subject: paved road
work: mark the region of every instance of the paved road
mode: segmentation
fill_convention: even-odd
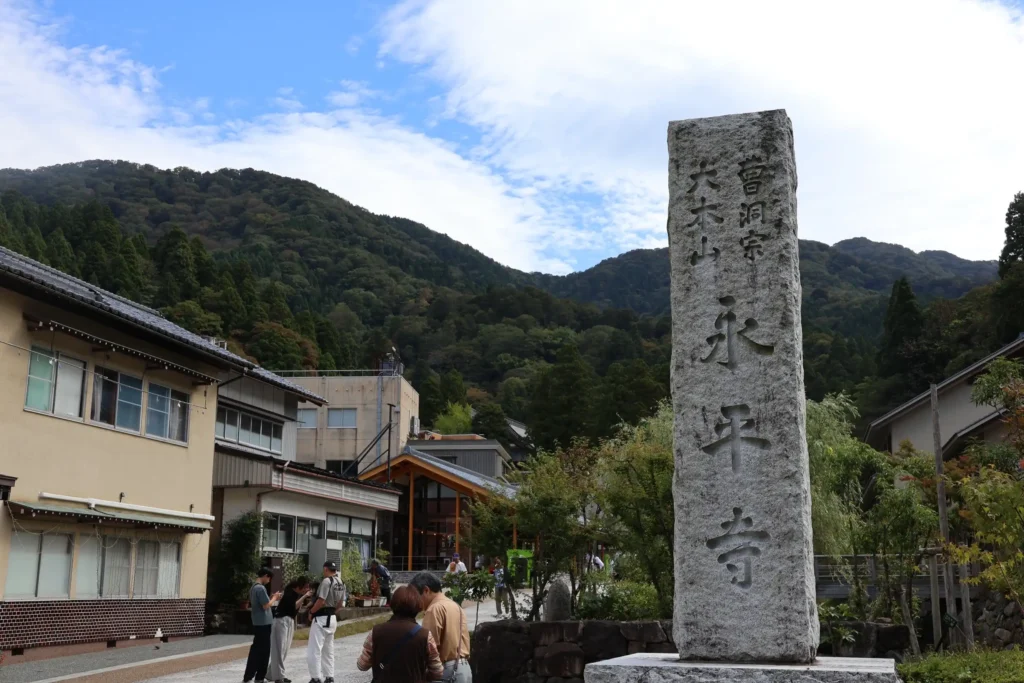
[[[245,660],[239,659],[234,661],[148,679],[116,679],[118,683],[129,681],[147,680],[151,683],[239,683],[243,672]],[[355,665],[366,635],[360,634],[335,640],[336,683],[365,683],[371,680],[372,676],[371,672],[359,672]],[[298,640],[290,652],[286,661],[286,674],[297,683],[310,680],[305,662],[305,643]],[[492,599],[480,604],[479,624],[494,620],[493,612],[494,604]],[[466,603],[467,616],[472,630],[477,625],[475,603]],[[107,677],[103,681],[112,683],[115,679]]]

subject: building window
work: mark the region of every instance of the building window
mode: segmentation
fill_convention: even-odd
[[[158,598],[177,597],[180,568],[180,544],[154,541],[138,541],[136,549],[133,598]]]
[[[304,409],[298,409],[297,419],[299,428],[310,429],[317,429],[317,409]]]
[[[5,598],[69,598],[73,543],[73,537],[67,534],[36,533],[12,531],[5,592]]]
[[[147,435],[186,443],[188,434],[190,398],[187,394],[150,382],[147,412],[146,431]]]
[[[328,410],[328,428],[356,428],[356,408],[332,408]]]
[[[76,598],[127,598],[129,594],[131,571],[131,545],[128,539],[109,536],[98,536],[88,537],[80,534],[76,574]]]
[[[324,539],[324,522],[317,520],[297,519],[296,524],[296,532],[294,553],[310,553],[309,549],[310,539]]]
[[[351,532],[354,535],[369,536],[373,536],[373,521],[370,520],[353,518],[351,521]]]
[[[272,514],[264,514],[263,549],[274,549],[292,551],[294,547],[295,517]]]
[[[84,362],[34,346],[31,353],[25,406],[31,409],[66,417],[81,418],[86,366]]]
[[[327,514],[327,539],[332,540],[341,540],[344,536],[349,534],[349,530],[350,518],[338,515]]]
[[[282,452],[283,430],[283,425],[245,413],[221,407],[217,412],[217,419],[215,431],[217,437],[251,446],[257,448],[277,453]]]
[[[325,469],[330,472],[338,474],[347,474],[349,475],[356,474],[356,460],[327,460],[325,463]]]
[[[122,373],[97,366],[95,370],[91,420],[134,432],[140,432],[141,425],[143,385],[142,380]]]

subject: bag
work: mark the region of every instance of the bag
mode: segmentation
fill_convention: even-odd
[[[398,652],[410,641],[415,637],[422,628],[418,623],[412,629],[403,636],[387,655],[373,668],[375,679],[378,671],[382,672],[386,670],[387,666]]]

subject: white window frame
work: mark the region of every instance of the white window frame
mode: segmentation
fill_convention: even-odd
[[[249,412],[225,406],[218,406],[215,422],[215,438],[280,455],[283,451],[283,424],[278,422],[257,416]],[[260,442],[256,444],[242,440],[241,422],[244,417],[250,420],[250,433],[254,432],[253,425],[259,425]],[[228,420],[229,414],[233,413],[235,418],[234,425],[235,437],[227,436],[227,427],[231,424]],[[264,432],[268,426],[270,430],[269,439],[269,447],[263,446]],[[280,436],[274,437],[275,430],[279,432]],[[220,419],[223,413],[224,421]],[[275,438],[278,444],[275,448]],[[220,426],[224,425],[223,431]]]
[[[62,352],[50,350],[38,345],[32,345],[29,357],[29,367],[26,384],[25,410],[77,421],[83,420],[86,391],[86,379],[88,374],[88,362]],[[81,371],[78,407],[77,414],[68,414],[57,412],[56,408],[61,382],[60,367],[62,362],[72,365]],[[48,405],[46,409],[28,405],[33,380],[48,383],[49,387]],[[51,374],[49,378],[41,377],[32,374],[32,364],[34,355],[49,359],[50,363]]]
[[[94,377],[90,418],[90,423],[96,425],[128,433],[142,435],[146,411],[145,390],[145,384],[142,378],[108,367],[97,365],[94,369]],[[98,418],[97,400],[101,400],[102,392],[97,393],[97,384],[101,389],[104,385],[98,383],[114,381],[102,375],[102,371],[118,374],[114,396],[114,412],[112,424]],[[132,429],[118,424],[121,403],[128,405],[137,405],[139,409],[139,424],[137,429]],[[127,387],[139,392],[139,403],[135,404],[122,398],[123,377],[139,382],[139,387]]]
[[[298,429],[316,429],[318,425],[319,410],[316,408],[299,408],[297,414]],[[313,413],[313,422],[311,426],[307,424],[307,422],[302,419],[303,414],[309,415],[308,414]]]
[[[358,422],[358,415],[357,408],[347,408],[342,407],[338,408],[328,408],[327,415],[327,429],[356,429]],[[331,424],[331,415],[337,413],[344,415],[351,413],[352,417],[352,424],[334,425]]]
[[[5,587],[5,600],[20,601],[66,599],[70,597],[71,582],[74,569],[74,553],[75,549],[74,534],[69,532],[50,532],[12,531],[12,547],[15,534],[22,534],[27,537],[36,539],[36,550],[35,579],[32,595],[9,595],[9,588]],[[49,594],[39,594],[40,578],[43,567],[43,545],[45,537],[56,538],[64,538],[66,545],[66,552],[68,560],[68,571],[64,579],[66,587],[65,593]],[[8,583],[11,576],[15,575],[15,568],[11,567],[11,559],[15,555],[10,552],[8,560]]]
[[[272,512],[264,512],[264,528],[261,537],[261,544],[264,550],[278,551],[282,552],[295,553],[294,548],[296,544],[297,520],[296,516]],[[275,545],[269,545],[265,544],[267,517],[277,518],[277,527],[275,533]],[[291,547],[279,546],[282,522],[290,521],[291,527]]]
[[[190,430],[190,396],[186,393],[165,385],[149,382],[146,394],[145,419],[145,436],[171,441],[176,443],[187,444]],[[166,416],[164,434],[150,432],[149,417],[151,412],[160,413]],[[183,440],[171,436],[173,420],[176,414],[180,415],[184,409],[185,423],[185,432]],[[154,407],[154,395],[166,401],[167,411]],[[159,392],[166,391],[166,395]]]

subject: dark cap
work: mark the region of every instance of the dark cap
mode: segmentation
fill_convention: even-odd
[[[261,578],[264,577],[273,577],[273,570],[267,567],[263,567],[257,572],[257,576]]]
[[[328,561],[324,563],[323,568],[333,572],[337,572],[337,564],[332,561]]]

